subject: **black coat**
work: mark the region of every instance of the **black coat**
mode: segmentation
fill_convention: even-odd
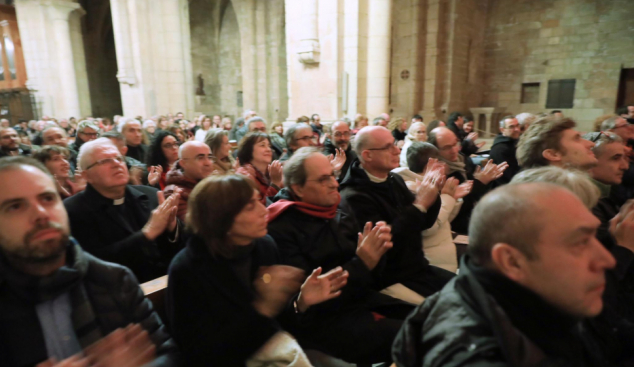
[[[32,152],[32,148],[27,145],[20,143],[19,142],[18,148],[19,156],[30,156]],[[0,158],[10,156],[8,153],[1,149],[0,150]]]
[[[506,162],[508,163],[509,167],[504,171],[503,176],[493,182],[495,187],[510,183],[511,179],[519,172],[519,165],[516,156],[516,150],[517,140],[511,138],[503,135],[497,135],[495,138],[490,151],[490,158],[494,163],[499,164]]]
[[[261,315],[253,308],[254,292],[245,286],[225,259],[221,257],[212,257],[203,241],[196,237],[192,237],[185,248],[174,259],[170,266],[167,296],[167,311],[172,333],[188,366],[244,366],[246,360],[281,329],[276,320]],[[255,241],[252,257],[252,274],[257,274],[258,267],[279,264],[280,260],[275,243],[270,237],[266,236]]]
[[[154,310],[150,301],[146,299],[136,279],[130,270],[118,265],[102,261],[84,252],[83,255],[89,263],[87,272],[81,282],[91,303],[101,334],[105,336],[118,328],[123,328],[132,323],[140,324],[149,334],[156,347],[157,359],[149,366],[180,366],[177,347],[168,334],[160,318]],[[45,342],[34,306],[13,295],[6,283],[0,277],[0,354],[2,358],[0,364],[4,367],[16,367],[31,366],[48,359]]]
[[[311,349],[319,349],[326,353],[350,362],[361,363],[383,362],[389,360],[392,341],[396,335],[405,316],[413,310],[413,306],[376,291],[381,270],[378,266],[371,272],[356,254],[358,226],[352,214],[340,207],[333,219],[324,219],[311,216],[291,207],[270,223],[268,227],[270,235],[275,239],[284,264],[303,269],[309,275],[314,269],[321,266],[324,273],[340,265],[349,274],[348,283],[343,289],[340,296],[324,303],[310,307],[302,316],[301,325],[289,327],[302,344]],[[293,200],[286,188],[282,189],[274,199]],[[379,322],[372,315],[372,310],[392,319]]]
[[[167,232],[163,234],[154,241],[149,241],[141,231],[148,220],[152,211],[158,206],[157,189],[147,186],[126,186],[125,203],[127,207],[133,208],[134,221],[132,222],[121,216],[110,200],[100,195],[91,185],[87,185],[86,190],[68,198],[64,202],[69,217],[72,235],[80,242],[86,251],[103,260],[120,264],[130,268],[141,282],[145,282],[167,274],[168,265],[174,255],[182,249],[183,231],[179,227],[179,237],[176,243],[170,243]]]
[[[455,122],[450,122],[447,124],[447,128],[454,132],[454,133],[462,145],[461,152],[467,157],[477,152],[479,148],[475,144],[474,142],[469,139],[465,139],[468,135],[464,130],[456,125]]]
[[[358,224],[358,230],[362,231],[366,222],[373,222],[384,221],[392,227],[392,241],[394,245],[384,258],[386,262],[384,271],[381,278],[380,287],[387,287],[393,284],[401,283],[408,287],[425,296],[441,289],[432,285],[433,290],[427,287],[418,287],[423,283],[427,282],[427,271],[429,267],[429,262],[424,256],[422,248],[422,231],[432,226],[435,222],[439,212],[441,202],[440,198],[424,213],[414,206],[415,197],[409,190],[400,176],[390,173],[387,180],[382,183],[374,183],[370,180],[357,159],[352,164],[340,187],[343,205],[354,214]],[[449,278],[440,281],[443,285]]]
[[[349,144],[348,148],[345,152],[346,156],[346,161],[343,166],[338,181],[341,182],[345,177],[348,171],[351,164],[357,157],[356,153],[352,149],[351,145]],[[324,147],[324,154],[329,155],[331,154],[336,155],[336,147],[329,138],[325,140]]]
[[[463,198],[463,204],[458,214],[451,223],[451,230],[461,234],[468,235],[469,223],[473,209],[477,203],[491,188],[491,183],[486,185],[474,178],[473,173],[475,172],[476,166],[469,157],[464,157],[465,169],[468,180],[473,180],[473,186],[471,192]],[[462,174],[458,172],[454,172],[446,177],[452,177],[458,179],[459,183],[461,184],[466,181]]]
[[[128,145],[128,150],[126,154],[126,156],[133,158],[145,164],[147,162],[146,157],[148,149],[148,146],[143,144],[139,144],[141,145],[135,147]]]

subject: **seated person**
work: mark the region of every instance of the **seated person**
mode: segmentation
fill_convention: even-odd
[[[220,175],[206,178],[193,189],[188,210],[188,225],[193,234],[184,250],[177,255],[170,266],[167,300],[167,310],[173,334],[188,365],[197,366],[243,366],[282,329],[275,317],[298,319],[312,306],[339,296],[349,274],[340,267],[322,275],[321,268],[317,268],[304,280],[306,274],[299,269],[282,265],[275,242],[267,234],[267,210],[261,202],[259,192],[252,181],[240,175]],[[306,358],[299,348],[297,358]]]
[[[587,171],[598,163],[591,149],[595,144],[582,138],[580,133],[575,130],[576,124],[571,118],[560,118],[551,115],[539,119],[531,124],[529,128],[522,134],[518,143],[516,153],[519,166],[523,169],[552,165],[560,167],[571,167]]]
[[[149,174],[148,179],[149,185],[156,187],[164,191],[166,184],[166,177],[173,165],[178,159],[179,147],[181,144],[173,133],[165,130],[159,130],[154,135],[148,148],[146,159]]]
[[[394,139],[389,130],[380,126],[370,126],[360,130],[354,139],[354,148],[358,157],[352,164],[341,185],[342,203],[352,211],[358,222],[358,231],[362,231],[365,223],[383,221],[391,226],[394,246],[383,259],[385,267],[378,290],[399,284],[422,296],[431,295],[443,287],[454,275],[446,270],[430,266],[422,250],[422,231],[431,227],[435,223],[440,207],[438,195],[443,175],[434,176],[434,182],[426,182],[417,189],[415,194],[411,193],[400,176],[390,172],[399,166],[400,149],[394,145]]]
[[[521,133],[520,125],[517,119],[511,116],[510,116],[500,120],[500,128],[501,134],[495,137],[490,153],[490,157],[494,164],[500,164],[505,162],[510,166],[504,171],[503,176],[494,181],[493,185],[497,187],[509,183],[515,174],[519,173],[519,165],[516,156],[516,146]]]
[[[479,199],[491,189],[491,182],[501,177],[508,166],[505,162],[500,164],[495,164],[491,161],[487,162],[486,166],[482,169],[474,164],[470,157],[462,155],[459,141],[455,134],[449,129],[445,127],[438,127],[429,133],[428,142],[438,148],[439,152],[439,160],[447,165],[447,178],[452,177],[457,179],[460,184],[466,181],[473,181],[473,186],[470,194],[464,197],[462,206],[458,214],[452,222],[452,230],[460,234],[468,235],[469,221],[473,208]]]
[[[272,152],[270,138],[266,133],[260,132],[251,132],[244,136],[239,145],[238,150],[238,158],[240,166],[236,171],[236,173],[249,177],[257,186],[261,196],[260,200],[266,205],[268,197],[274,197],[283,186],[282,171],[282,164],[278,161],[272,161]]]
[[[122,117],[119,121],[119,131],[125,138],[127,149],[126,155],[139,161],[145,163],[148,148],[147,145],[143,144],[142,124],[137,120],[132,118]]]
[[[27,145],[20,143],[20,139],[16,130],[12,128],[6,128],[2,127],[0,130],[0,157],[11,156],[27,156],[31,155],[31,148]]]
[[[66,131],[60,127],[55,125],[55,126],[48,127],[42,130],[42,146],[47,145],[54,145],[62,147],[67,149],[68,143],[68,136]],[[69,149],[70,160],[69,160],[71,172],[74,172],[77,167],[76,165],[77,157],[77,152]]]
[[[482,198],[474,210],[470,226],[469,249],[462,262],[459,275],[441,291],[428,299],[408,319],[395,343],[393,354],[398,366],[445,365],[534,365],[599,366],[606,365],[605,357],[586,328],[588,320],[598,315],[603,307],[602,294],[606,283],[605,270],[615,267],[615,259],[594,236],[600,223],[573,193],[557,185],[544,183],[504,185]]]
[[[100,260],[83,251],[81,246],[88,246],[89,242],[80,243],[70,237],[69,220],[51,175],[41,163],[26,157],[0,158],[0,310],[0,353],[3,367],[33,366],[37,364],[52,366],[59,360],[61,366],[178,366],[178,354],[175,345],[149,301],[144,296],[133,274],[126,268]]]
[[[166,274],[169,261],[182,248],[176,215],[179,195],[175,194],[163,201],[163,194],[153,187],[128,185],[128,172],[124,159],[115,145],[108,138],[101,138],[81,145],[78,163],[88,184],[85,190],[65,200],[64,204],[68,212],[73,236],[79,241],[87,252],[103,260],[120,264],[129,267],[141,282],[149,281]]]
[[[205,143],[209,146],[213,161],[213,171],[216,174],[230,174],[234,173],[234,169],[235,161],[231,154],[231,144],[229,143],[228,132],[227,130],[213,129],[207,134]]]
[[[338,152],[340,155],[342,150],[345,155],[345,161],[344,163],[339,171],[338,181],[341,181],[345,176],[352,162],[356,157],[356,153],[354,152],[350,141],[351,137],[351,131],[349,125],[344,121],[337,121],[332,124],[331,129],[330,139],[326,139],[324,145],[324,154],[336,156]],[[335,174],[337,174],[336,170]]]
[[[441,208],[435,223],[432,227],[423,231],[423,250],[431,265],[456,273],[458,267],[457,250],[453,240],[450,222],[454,219],[460,210],[464,198],[470,191],[473,184],[471,180],[459,185],[457,178],[448,178],[441,192]],[[415,142],[409,147],[407,154],[407,164],[409,168],[400,167],[392,171],[401,176],[411,191],[416,189],[417,181],[422,182],[427,169],[433,165],[438,155],[438,149],[429,143]]]
[[[414,122],[410,127],[404,141],[404,144],[401,150],[400,157],[400,167],[407,167],[407,152],[409,147],[415,142],[427,142],[427,132],[426,125],[422,122]]]
[[[211,174],[214,167],[210,149],[207,144],[195,140],[187,142],[180,146],[178,153],[179,160],[171,171],[168,173],[166,182],[168,186],[164,190],[166,199],[178,191],[179,197],[177,216],[180,220],[184,222],[187,211],[188,203],[188,199],[194,187],[203,179]]]
[[[381,268],[376,268],[379,261],[391,246],[389,228],[379,223],[373,230],[371,222],[367,224],[366,236],[359,242],[356,222],[351,213],[339,206],[341,198],[337,189],[339,185],[333,176],[334,172],[328,160],[317,148],[306,147],[298,149],[284,165],[285,181],[289,184],[276,195],[275,202],[269,206],[269,233],[277,244],[283,263],[309,272],[318,266],[327,271],[342,266],[349,274],[348,284],[343,289],[340,297],[312,308],[306,313],[306,317],[294,333],[302,344],[353,363],[379,363],[391,360],[391,345],[403,319],[413,310],[413,306],[378,292],[375,279],[381,277]],[[375,319],[373,311],[386,318]]]
[[[305,123],[299,123],[292,125],[284,131],[284,138],[286,142],[287,147],[287,151],[281,156],[280,161],[283,162],[289,159],[296,150],[302,147],[310,146],[314,146],[316,145],[312,127]]]
[[[45,146],[34,153],[32,157],[44,164],[49,171],[54,177],[59,194],[64,199],[74,195],[79,192],[84,190],[87,185],[82,173],[78,170],[74,176],[70,178],[70,162],[69,164],[70,155],[68,149],[58,146],[53,145],[51,146]]]

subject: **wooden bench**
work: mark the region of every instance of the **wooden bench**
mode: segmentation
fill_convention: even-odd
[[[154,309],[161,318],[164,324],[167,320],[165,305],[166,293],[168,281],[168,276],[166,275],[161,277],[147,282],[140,285],[141,289],[143,290],[144,294],[152,303]]]

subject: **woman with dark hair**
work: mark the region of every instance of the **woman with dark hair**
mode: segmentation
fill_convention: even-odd
[[[180,142],[176,135],[167,130],[158,130],[149,147],[146,158],[146,162],[148,166],[148,182],[151,186],[155,186],[158,184],[161,190],[165,189],[166,183],[165,179],[167,173],[178,159],[178,153]]]
[[[235,172],[247,176],[257,184],[261,196],[260,200],[265,206],[267,197],[272,197],[276,195],[283,186],[282,169],[282,164],[278,161],[272,161],[273,154],[270,137],[266,133],[258,132],[250,132],[240,142],[238,149],[238,158],[240,166]]]
[[[339,296],[349,274],[340,267],[322,275],[319,267],[307,277],[300,269],[280,265],[281,259],[274,241],[267,233],[267,210],[259,199],[260,194],[251,181],[240,175],[224,175],[207,177],[195,187],[189,199],[187,217],[188,229],[193,233],[186,247],[175,257],[170,266],[167,294],[167,312],[173,336],[179,345],[187,366],[245,366],[249,358],[265,362],[274,356],[263,356],[263,350],[275,352],[295,344],[291,358],[295,365],[308,366],[300,361],[306,358],[301,349],[288,334],[282,333],[276,317],[290,323],[296,322],[309,307]]]
[[[235,161],[231,155],[231,145],[229,142],[229,131],[218,129],[212,129],[206,136],[205,142],[210,148],[213,158],[214,165],[213,172],[220,174],[224,174],[233,173]]]
[[[181,144],[185,142],[186,140],[183,130],[178,124],[172,124],[174,125],[170,125],[167,129],[164,130],[170,132],[176,136],[178,140]]]

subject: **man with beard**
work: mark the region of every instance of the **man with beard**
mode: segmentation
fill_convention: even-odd
[[[77,242],[69,236],[69,220],[52,178],[43,165],[27,157],[12,157],[0,159],[0,352],[3,366],[13,367],[37,365],[52,366],[59,360],[63,366],[86,366],[90,363],[106,366],[139,366],[149,364],[155,366],[171,366],[178,364],[176,348],[148,300],[144,298],[136,280],[128,269],[99,260],[83,251]]]
[[[345,176],[351,163],[357,158],[357,154],[353,151],[350,143],[351,133],[349,125],[343,121],[337,121],[331,125],[331,139],[326,139],[324,146],[324,154],[336,156],[339,149],[344,151],[346,159],[339,174],[338,181],[340,182]]]
[[[18,134],[15,129],[11,128],[0,128],[0,157],[12,156],[27,155],[31,155],[31,148],[23,144],[19,143],[20,140]]]
[[[172,258],[181,248],[176,212],[180,196],[178,192],[164,200],[163,193],[152,187],[141,185],[128,185],[129,175],[124,158],[114,144],[108,138],[101,138],[84,144],[80,150],[78,162],[87,183],[86,190],[63,201],[70,219],[73,236],[80,242],[86,251],[103,260],[117,263],[129,267],[141,282],[148,281],[166,274],[168,265]]]

